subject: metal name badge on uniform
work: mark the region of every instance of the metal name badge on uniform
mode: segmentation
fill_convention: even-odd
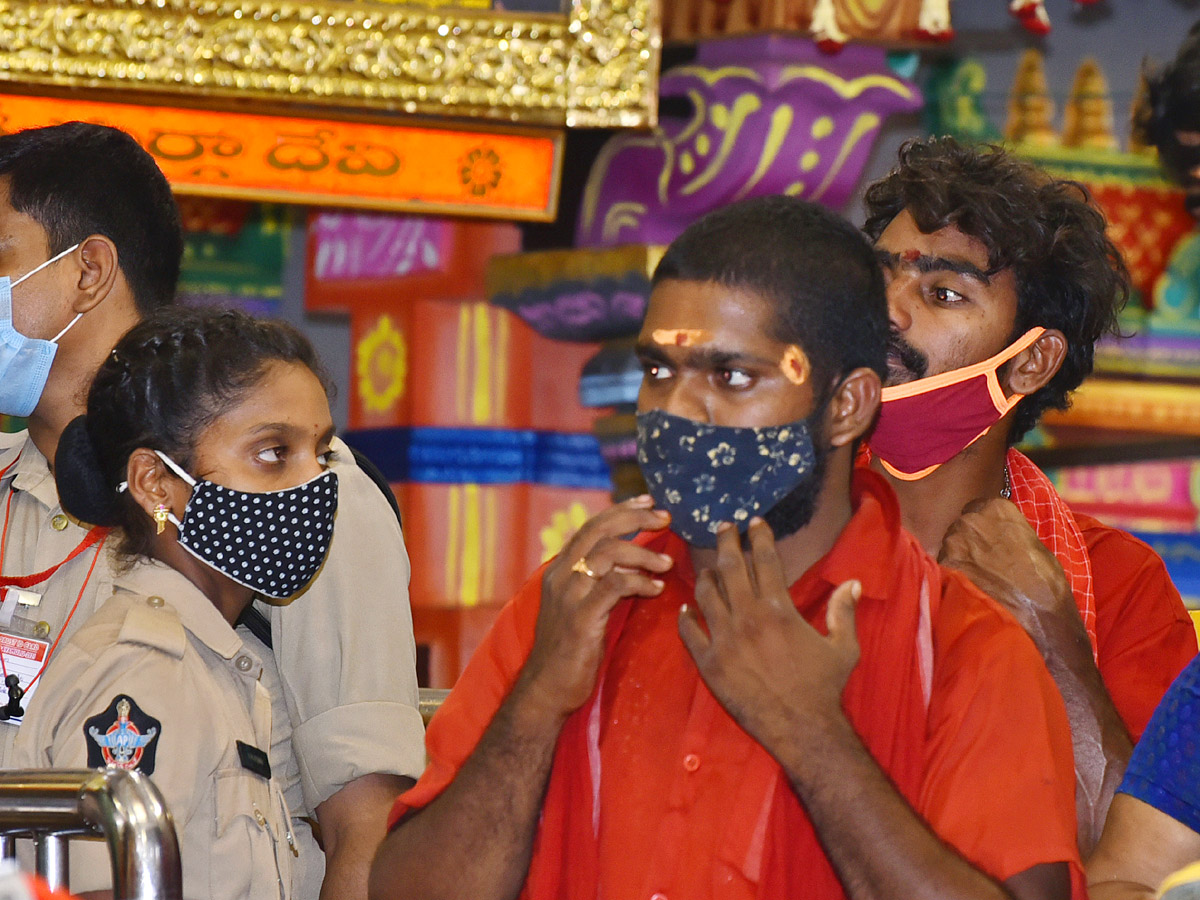
[[[39,676],[47,661],[50,649],[50,625],[32,617],[41,600],[41,595],[31,590],[10,586],[3,589],[0,604],[0,722],[18,726],[39,682]]]

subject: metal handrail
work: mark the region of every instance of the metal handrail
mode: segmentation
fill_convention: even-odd
[[[451,691],[443,689],[420,688],[418,708],[426,727]]]
[[[15,837],[33,838],[38,872],[53,889],[67,886],[68,858],[67,837],[83,835],[102,835],[107,841],[113,874],[114,900],[182,900],[181,862],[175,825],[156,786],[142,773],[111,768],[104,770],[41,769],[0,771],[0,851],[9,859],[15,855]]]

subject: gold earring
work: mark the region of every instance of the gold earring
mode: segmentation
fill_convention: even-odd
[[[156,523],[156,534],[162,534],[169,515],[169,507],[161,503],[154,507],[153,513],[153,517]]]

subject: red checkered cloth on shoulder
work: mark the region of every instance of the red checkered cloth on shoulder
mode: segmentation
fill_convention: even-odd
[[[1032,461],[1015,449],[1010,449],[1006,455],[1012,502],[1019,508],[1034,529],[1040,541],[1053,553],[1065,571],[1095,656],[1097,652],[1095,597],[1090,559],[1083,536],[1070,509],[1057,493],[1049,479]]]

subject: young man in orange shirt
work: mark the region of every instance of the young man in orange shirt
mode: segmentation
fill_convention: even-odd
[[[969,146],[944,138],[910,142],[901,149],[899,167],[866,191],[867,230],[885,269],[891,328],[887,380],[879,422],[869,440],[872,467],[887,477],[899,500],[903,524],[943,563],[959,569],[1013,613],[1037,645],[1065,700],[1071,718],[1078,782],[1079,838],[1086,853],[1094,846],[1132,747],[1172,679],[1196,653],[1196,633],[1160,558],[1137,538],[1070,510],[1041,471],[1012,447],[1048,408],[1066,408],[1070,394],[1092,370],[1094,343],[1115,327],[1117,312],[1128,291],[1126,268],[1105,232],[1106,222],[1080,184],[1052,179],[1032,165],[997,148]]]
[[[1081,897],[1069,731],[1062,702],[1030,640],[1006,613],[959,574],[940,568],[902,528],[894,496],[879,475],[855,466],[856,446],[875,420],[886,356],[887,320],[883,281],[870,247],[848,224],[821,208],[790,198],[766,197],[719,210],[687,229],[658,266],[638,346],[645,373],[639,401],[638,455],[651,492],[595,516],[507,605],[428,731],[429,769],[393,811],[394,826],[373,865],[371,897],[562,898],[887,898],[923,896],[1053,898]]]

